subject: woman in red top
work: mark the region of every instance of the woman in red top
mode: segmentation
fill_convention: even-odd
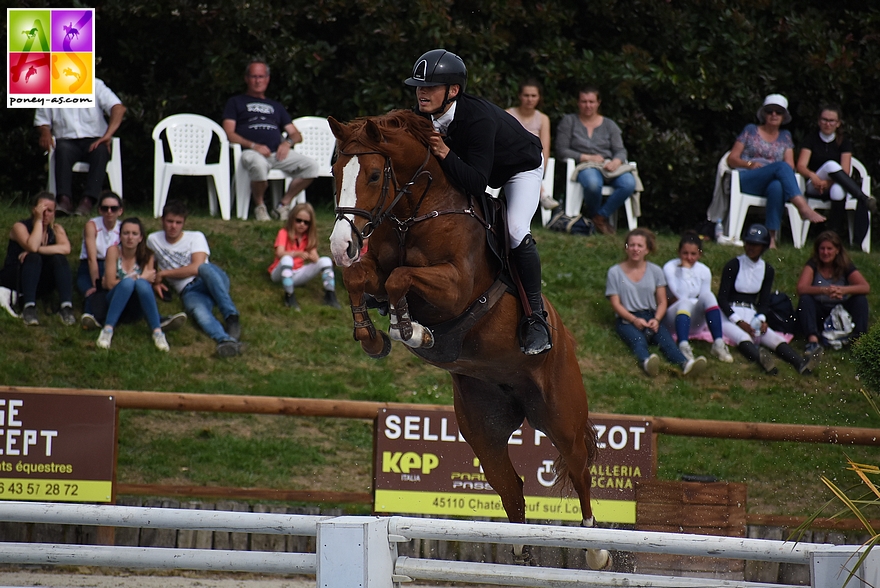
[[[335,278],[332,260],[327,256],[319,257],[317,251],[317,232],[314,209],[309,203],[299,203],[291,210],[285,227],[279,230],[274,245],[275,259],[268,269],[273,282],[281,282],[285,292],[285,305],[299,311],[300,307],[294,293],[295,286],[300,286],[320,274],[324,289],[324,304],[336,308],[340,308],[335,293]]]

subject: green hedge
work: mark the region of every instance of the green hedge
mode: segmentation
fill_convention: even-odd
[[[745,124],[751,122],[764,94],[781,91],[790,98],[795,141],[814,128],[818,105],[827,100],[843,104],[845,131],[853,137],[857,155],[875,176],[880,149],[875,92],[880,85],[880,7],[867,2],[822,3],[787,0],[680,0],[670,1],[620,0],[472,1],[430,0],[316,0],[309,2],[271,3],[265,0],[219,0],[202,4],[183,0],[97,0],[96,11],[98,73],[130,108],[119,134],[123,138],[126,196],[140,203],[152,199],[152,128],[162,117],[179,112],[195,112],[217,119],[228,96],[243,89],[242,70],[249,56],[264,56],[273,68],[269,94],[286,104],[293,115],[332,115],[343,120],[411,105],[411,96],[402,84],[415,58],[425,50],[441,46],[461,54],[470,67],[470,90],[505,106],[514,102],[518,81],[532,75],[545,82],[545,109],[554,124],[575,106],[577,88],[590,81],[604,90],[603,113],[621,123],[631,158],[638,161],[647,192],[642,200],[648,226],[681,228],[699,223],[711,197],[716,163]],[[0,156],[6,162],[0,180],[0,192],[11,197],[32,192],[45,182],[45,159],[36,144],[31,110],[5,110],[1,116],[7,139],[0,147]]]
[[[875,324],[853,344],[853,356],[857,365],[859,378],[866,390],[876,397],[880,394],[880,324]]]

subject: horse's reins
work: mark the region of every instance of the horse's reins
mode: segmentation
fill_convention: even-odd
[[[380,197],[372,211],[356,207],[335,207],[336,221],[345,220],[350,226],[358,241],[358,252],[363,248],[364,240],[370,237],[377,227],[387,219],[394,221],[399,241],[400,262],[403,266],[405,249],[404,245],[405,235],[414,224],[433,218],[448,214],[466,214],[478,220],[487,230],[491,230],[491,225],[478,216],[469,196],[469,206],[465,209],[452,209],[430,212],[421,216],[416,216],[433,181],[433,176],[426,168],[431,156],[430,149],[426,149],[425,160],[407,183],[401,186],[394,171],[390,156],[378,151],[370,151],[350,153],[340,150],[339,154],[351,157],[363,155],[379,155],[384,157],[383,182]],[[409,218],[401,220],[392,212],[404,195],[412,193],[410,189],[422,175],[427,175],[427,183]],[[366,218],[367,222],[362,229],[358,229],[347,214]],[[394,198],[386,208],[385,204],[392,183],[396,192]]]

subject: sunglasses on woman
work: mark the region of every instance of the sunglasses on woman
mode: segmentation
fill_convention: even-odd
[[[771,114],[784,115],[785,111],[784,109],[777,107],[765,107],[764,109],[764,113],[767,114]]]
[[[310,220],[297,218],[295,220],[296,223],[301,223],[305,225],[306,226],[310,226],[311,222]]]
[[[115,212],[119,211],[121,207],[119,206],[109,206],[101,205],[99,208],[102,213],[111,212],[115,213]]]

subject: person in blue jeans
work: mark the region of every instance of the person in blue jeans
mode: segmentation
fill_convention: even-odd
[[[157,349],[164,352],[169,352],[169,346],[161,327],[159,313],[152,287],[152,281],[156,273],[153,254],[147,247],[145,241],[145,232],[141,221],[137,218],[133,217],[123,220],[120,226],[119,243],[106,249],[105,271],[102,281],[104,289],[109,291],[107,298],[108,309],[104,326],[96,343],[98,348],[105,349],[110,348],[115,326],[122,320],[133,322],[144,316],[152,331],[152,339]]]
[[[626,260],[609,268],[606,284],[606,294],[617,316],[616,331],[637,357],[642,368],[652,378],[659,374],[659,357],[649,352],[649,344],[656,344],[671,363],[681,366],[684,375],[695,374],[705,369],[707,362],[704,356],[687,359],[662,323],[667,308],[666,280],[662,269],[645,258],[656,249],[656,238],[650,230],[642,228],[630,230],[626,237]]]
[[[563,159],[573,159],[578,165],[577,181],[584,187],[584,198],[582,209],[585,215],[591,218],[597,230],[604,234],[614,234],[613,230],[608,220],[634,192],[637,183],[632,173],[618,170],[628,156],[623,144],[621,130],[615,122],[599,114],[600,94],[597,88],[589,86],[579,91],[578,113],[565,115],[558,125],[555,144],[557,157]],[[602,189],[607,183],[614,189],[606,202],[602,204]]]
[[[727,162],[731,169],[740,168],[740,187],[744,193],[764,196],[767,200],[765,225],[769,231],[771,248],[776,249],[776,239],[781,223],[784,206],[788,202],[795,206],[801,218],[817,224],[826,221],[825,217],[812,210],[799,188],[794,171],[795,167],[793,152],[794,145],[790,131],[779,128],[792,120],[787,108],[789,102],[782,94],[772,94],[767,96],[757,114],[760,125],[748,124],[738,137],[728,156]]]
[[[165,280],[179,293],[185,310],[206,334],[217,343],[217,354],[221,357],[230,357],[240,354],[241,348],[239,341],[241,331],[238,311],[229,293],[230,281],[226,273],[219,267],[209,261],[210,249],[204,234],[199,231],[184,231],[188,211],[182,202],[172,200],[167,203],[163,210],[162,221],[163,230],[149,234],[147,245],[155,254],[158,269],[153,281],[154,289],[159,296],[165,298],[168,287]],[[224,320],[222,324],[213,314],[213,306],[217,306]]]

